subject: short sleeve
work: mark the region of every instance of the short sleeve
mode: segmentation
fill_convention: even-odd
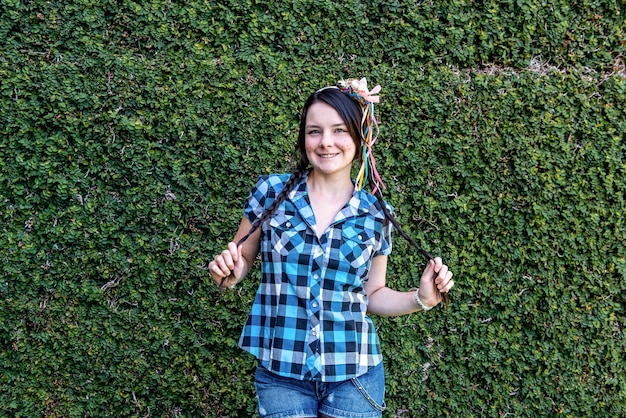
[[[244,214],[248,220],[252,223],[258,218],[262,216],[263,212],[270,206],[283,188],[285,183],[289,179],[289,175],[262,175],[264,176],[259,176],[257,182],[250,192],[250,193],[244,204]]]
[[[269,186],[267,180],[267,176],[259,176],[255,185],[250,192],[250,193],[244,204],[244,214],[248,220],[252,223],[261,216],[264,210],[264,206]]]
[[[388,220],[384,220],[382,229],[381,238],[381,243],[379,249],[375,252],[374,256],[383,255],[389,255],[392,251],[392,236],[393,226],[392,222]],[[385,203],[387,208],[392,215],[393,213],[394,209],[389,203]]]
[[[380,249],[376,255],[389,255],[392,251],[392,234],[393,226],[391,222],[387,222],[383,227],[382,236],[382,244]]]

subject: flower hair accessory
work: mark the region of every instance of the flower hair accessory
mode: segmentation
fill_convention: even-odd
[[[378,133],[378,124],[374,114],[374,103],[379,103],[379,98],[377,94],[382,90],[380,85],[375,86],[371,91],[368,90],[366,77],[360,80],[352,79],[342,80],[337,83],[338,89],[354,100],[362,106],[363,113],[363,117],[361,125],[362,145],[362,163],[356,181],[356,190],[362,190],[364,181],[369,177],[370,169],[374,183],[373,194],[380,188],[386,188],[376,169],[375,159],[372,152],[372,148],[377,139]]]

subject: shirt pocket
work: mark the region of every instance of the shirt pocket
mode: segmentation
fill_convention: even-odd
[[[376,246],[376,238],[373,231],[357,226],[351,226],[342,228],[342,240],[340,248],[340,255],[343,261],[350,265],[350,272],[359,276],[364,279],[371,264],[371,259],[374,253]]]
[[[285,259],[288,257],[298,259],[298,255],[305,251],[305,245],[307,225],[299,217],[282,213],[272,217],[269,223],[271,251],[278,254]]]

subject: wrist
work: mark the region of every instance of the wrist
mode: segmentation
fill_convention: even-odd
[[[427,311],[433,308],[435,306],[429,306],[425,304],[422,300],[419,295],[419,288],[416,288],[414,294],[414,298],[417,304],[423,311]]]

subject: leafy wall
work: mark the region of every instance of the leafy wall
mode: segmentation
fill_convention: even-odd
[[[309,93],[340,78],[367,76],[371,83],[383,85],[378,163],[388,186],[386,194],[406,228],[425,248],[446,258],[458,277],[450,308],[399,318],[376,318],[386,359],[388,417],[428,416],[618,416],[626,414],[625,326],[626,230],[624,223],[626,100],[624,5],[620,0],[538,1],[235,1],[4,1],[0,13],[0,352],[0,414],[4,416],[81,417],[85,416],[254,417],[253,360],[235,346],[257,285],[258,265],[240,288],[220,297],[206,270],[209,259],[235,234],[244,199],[259,174],[290,170],[300,107]],[[424,262],[398,236],[388,273],[392,288],[412,288]]]

